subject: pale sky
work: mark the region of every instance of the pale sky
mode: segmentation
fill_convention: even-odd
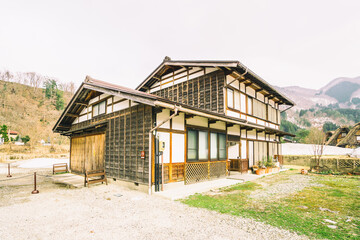
[[[272,85],[283,86],[297,85],[302,87],[318,89],[337,77],[360,77],[360,1],[329,1],[306,0],[296,1],[258,1],[254,0],[242,1],[211,0],[201,1],[107,1],[93,0],[75,1],[0,0],[0,70],[6,69],[16,72],[33,71],[56,78],[64,82],[73,81],[78,85],[89,75],[98,79],[134,88],[150,74],[162,61],[166,55],[175,60],[239,60]]]

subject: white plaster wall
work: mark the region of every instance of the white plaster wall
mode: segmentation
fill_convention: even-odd
[[[240,118],[240,114],[236,112],[229,110],[227,110],[226,113],[227,116],[236,117],[236,118]]]
[[[226,130],[226,123],[224,122],[217,121],[216,123],[210,124],[210,128],[214,129],[225,130]]]
[[[255,97],[255,90],[254,89],[250,87],[246,87],[246,91],[247,95],[254,97]]]
[[[165,142],[165,149],[163,153],[163,159],[164,163],[170,163],[170,133],[160,132],[158,132],[159,141],[161,141]],[[161,156],[159,160],[161,161]]]
[[[107,109],[107,113],[106,111],[107,114],[112,113],[112,106],[108,106]]]
[[[111,95],[107,94],[103,93],[105,94],[101,94],[99,97],[100,100],[105,98]]]
[[[240,136],[240,127],[239,125],[235,125],[231,127],[228,127],[227,129],[227,133],[233,135]]]
[[[252,131],[247,131],[247,138],[250,139],[256,139],[256,130],[250,130]]]
[[[113,110],[114,112],[117,111],[125,109],[129,107],[129,100],[125,100],[127,101],[123,101],[119,103],[117,103],[113,105]]]
[[[208,127],[208,122],[207,118],[196,116],[195,117],[187,119],[186,122],[187,124],[197,126]]]
[[[185,130],[184,122],[185,124],[184,116],[185,118],[184,113],[180,113],[172,119],[172,128],[176,130]]]
[[[259,132],[258,135],[258,140],[266,140],[265,137],[265,132]]]
[[[158,124],[165,120],[169,118],[170,114],[170,110],[168,109],[163,109],[162,112],[158,113],[157,112],[157,116],[156,120],[157,124]],[[162,125],[161,128],[168,128],[169,130],[170,126],[170,121],[168,121]]]
[[[184,134],[180,134],[172,133],[172,161],[173,163],[177,163],[184,162],[185,156],[185,138]]]

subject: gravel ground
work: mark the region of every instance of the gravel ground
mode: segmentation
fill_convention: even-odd
[[[248,219],[221,214],[203,209],[191,208],[181,203],[150,196],[140,192],[127,190],[115,184],[111,184],[79,189],[51,189],[44,190],[40,187],[40,194],[34,195],[21,196],[22,202],[0,207],[1,214],[0,219],[0,239],[128,239],[255,239],[307,239],[290,232]],[[120,197],[114,196],[121,193]]]
[[[257,181],[257,183],[261,184],[264,188],[260,190],[257,190],[251,193],[250,197],[255,199],[268,198],[275,200],[297,192],[302,190],[307,187],[314,186],[321,186],[321,184],[315,183],[311,177],[312,176],[297,174],[299,175],[290,175],[288,179],[275,184],[271,184],[271,185],[265,182]]]
[[[30,194],[32,186],[28,185],[5,184],[0,181],[0,240],[15,239],[158,239],[288,239],[308,239],[294,233],[249,219],[222,214],[204,209],[192,208],[179,202],[175,202],[124,188],[114,182],[108,185],[95,185],[89,188],[70,189],[54,184],[44,176],[40,181],[39,186],[40,194],[34,195]],[[0,173],[4,173],[4,164],[0,168]],[[4,180],[6,175],[0,174],[0,180]],[[27,173],[31,169],[20,170]],[[19,171],[15,167],[14,172]]]

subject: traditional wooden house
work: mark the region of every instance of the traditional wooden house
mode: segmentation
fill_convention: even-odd
[[[360,122],[356,124],[355,124],[351,130],[348,133],[337,145],[339,147],[355,148],[360,147]]]
[[[326,145],[335,146],[337,146],[338,143],[344,139],[349,132],[350,131],[348,127],[343,126],[335,130],[335,131],[328,140],[327,139]]]
[[[134,90],[87,77],[75,94],[54,127],[53,131],[70,137],[71,141],[70,167],[73,172],[82,173],[86,170],[94,170],[104,168],[108,177],[147,186],[150,192],[153,187],[158,192],[160,181],[167,183],[181,181],[187,184],[226,176],[228,168],[246,172],[248,168],[270,156],[275,157],[281,154],[280,137],[289,134],[280,130],[280,105],[287,105],[291,107],[295,104],[238,61],[174,61],[166,57],[163,62]]]

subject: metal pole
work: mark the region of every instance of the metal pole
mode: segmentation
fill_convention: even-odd
[[[8,173],[7,177],[12,177],[12,175],[10,173],[10,163],[8,163]]]
[[[163,158],[163,151],[161,157],[161,161],[162,175],[162,182],[161,191],[164,191],[164,173]]]
[[[38,194],[39,192],[36,188],[36,172],[34,172],[34,191],[33,189],[32,194]]]

